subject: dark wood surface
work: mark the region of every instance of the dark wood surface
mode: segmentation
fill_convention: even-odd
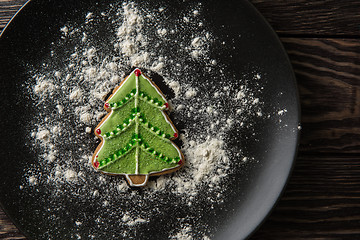
[[[285,192],[281,199],[270,216],[251,238],[255,240],[270,239],[360,239],[360,1],[356,0],[339,1],[335,0],[251,0],[253,4],[264,16],[278,33],[289,55],[297,77],[301,100],[302,116],[302,133],[299,154],[293,173]],[[25,1],[26,0],[0,0],[0,30]],[[25,239],[21,234],[0,209],[0,239]]]

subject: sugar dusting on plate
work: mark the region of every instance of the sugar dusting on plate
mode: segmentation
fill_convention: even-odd
[[[166,7],[153,8],[129,2],[121,4],[110,4],[103,12],[88,12],[80,23],[68,23],[60,29],[61,39],[53,44],[51,54],[41,65],[30,69],[32,77],[27,83],[26,87],[37,109],[29,136],[31,144],[38,154],[38,160],[26,170],[21,190],[30,194],[41,186],[47,188],[50,194],[46,201],[52,206],[44,216],[46,220],[58,221],[61,215],[71,216],[71,210],[58,199],[66,198],[96,206],[97,217],[79,214],[77,218],[72,218],[73,230],[69,237],[75,239],[100,239],[110,232],[114,238],[134,238],[143,225],[155,226],[165,216],[169,205],[181,213],[174,213],[173,225],[164,225],[164,235],[171,239],[209,239],[213,230],[202,218],[202,214],[193,205],[204,204],[210,209],[219,207],[224,200],[224,192],[228,190],[227,176],[249,161],[257,161],[245,152],[233,150],[228,143],[230,133],[234,131],[240,132],[244,129],[255,132],[251,122],[270,117],[263,111],[262,91],[263,79],[261,71],[253,71],[240,75],[228,71],[221,59],[212,58],[212,47],[219,42],[205,22],[202,14],[202,4],[190,3],[187,9],[170,14]],[[107,112],[103,108],[104,100],[134,67],[139,67],[149,76],[159,80],[168,89],[163,89],[172,109],[170,115],[176,126],[181,126],[179,143],[187,161],[185,167],[172,174],[151,178],[145,188],[140,190],[130,189],[123,178],[103,175],[93,170],[90,163],[93,152],[98,144],[98,140],[93,133],[94,128]],[[43,237],[55,237],[56,231],[49,230]],[[286,109],[280,109],[274,114],[285,115]],[[221,84],[213,85],[214,78]]]

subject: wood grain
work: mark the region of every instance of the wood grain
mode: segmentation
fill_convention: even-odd
[[[4,28],[7,23],[11,18],[18,10],[27,0],[0,0],[0,31]]]
[[[2,210],[0,210],[0,239],[6,239],[8,240],[13,239],[11,240],[18,239],[26,239],[12,223]]]
[[[293,174],[289,182],[285,193],[269,218],[261,228],[255,233],[251,239],[255,240],[288,239],[360,239],[360,161],[358,156],[352,157],[335,157],[321,156],[315,157],[300,153]]]
[[[360,37],[360,1],[352,0],[345,0],[341,1],[335,0],[311,0],[313,1],[304,0],[251,0],[255,7],[259,10],[272,26],[279,34],[292,35],[311,35],[312,37],[315,35],[328,37],[333,36],[337,37],[342,36]]]
[[[360,153],[360,41],[356,39],[337,39],[281,38],[293,65],[297,78],[300,94],[302,113],[302,124],[301,151],[315,154],[332,153]]]

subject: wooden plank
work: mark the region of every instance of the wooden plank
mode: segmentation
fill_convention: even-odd
[[[21,7],[27,0],[0,0],[0,31],[5,27],[8,22],[12,17]]]
[[[360,1],[352,0],[336,1],[338,0],[315,0],[311,1],[303,0],[292,1],[276,0],[249,0],[269,22],[276,31],[281,35],[306,35],[331,36],[338,35],[354,37],[360,37]],[[0,31],[26,0],[1,0],[0,3]]]
[[[6,216],[4,212],[0,208],[0,239],[10,240],[21,239],[26,239],[13,224],[10,219]]]
[[[360,37],[360,1],[352,0],[345,0],[341,1],[335,0],[314,0],[310,1],[306,0],[287,1],[281,0],[250,0],[259,11],[269,22],[278,33],[287,35],[292,34],[299,35],[303,34],[308,35],[321,35],[325,36],[344,35]]]
[[[315,153],[360,153],[360,41],[355,39],[318,39],[296,38],[281,38],[282,41],[288,53],[294,68],[298,82],[301,101],[302,115],[302,122],[301,151]]]
[[[317,157],[299,154],[294,171],[286,190],[283,196],[269,218],[265,223],[254,235],[250,240],[266,239],[359,239],[360,235],[360,157]]]

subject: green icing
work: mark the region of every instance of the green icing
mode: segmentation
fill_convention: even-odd
[[[133,71],[130,75],[121,85],[108,101],[109,107],[112,111],[99,127],[103,141],[103,145],[97,153],[96,159],[99,163],[98,169],[106,173],[121,174],[148,174],[154,172],[161,172],[176,167],[182,156],[177,147],[172,143],[170,139],[176,132],[163,112],[165,108],[166,99],[157,90],[156,86],[148,79],[141,75],[137,79]]]

